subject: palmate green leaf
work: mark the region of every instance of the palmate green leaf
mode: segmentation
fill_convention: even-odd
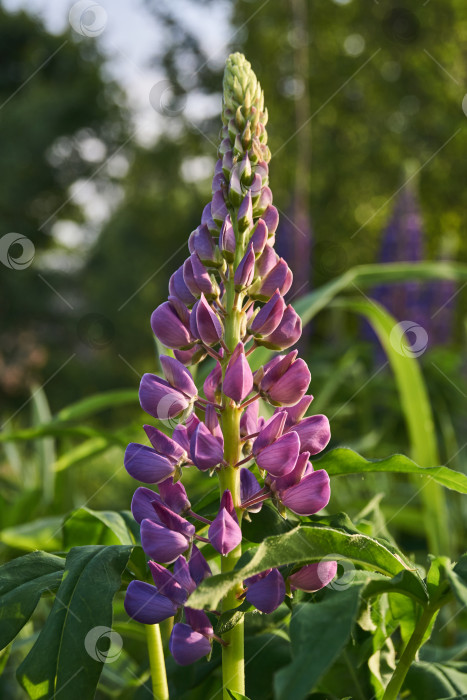
[[[293,653],[293,660],[291,664],[281,669],[275,676],[275,697],[279,700],[303,700],[316,685],[320,678],[336,659],[348,641],[359,610],[359,601],[362,585],[354,585],[342,591],[329,591],[322,602],[299,605],[294,609],[290,626],[290,631]]]
[[[83,506],[68,515],[63,524],[63,541],[65,549],[86,544],[134,544],[134,540],[121,513],[110,511],[94,511]]]
[[[386,458],[374,460],[368,460],[352,450],[347,448],[336,448],[326,453],[320,458],[312,462],[316,469],[325,469],[330,476],[339,476],[360,473],[377,473],[386,472],[412,474],[419,476],[421,480],[430,478],[445,487],[461,493],[467,494],[467,476],[462,473],[443,466],[437,467],[421,467],[404,455],[396,454]]]
[[[381,543],[363,534],[353,534],[327,526],[301,526],[283,534],[267,538],[257,547],[249,551],[250,561],[243,566],[231,572],[216,575],[205,580],[189,598],[189,604],[193,607],[215,609],[222,598],[238,583],[249,577],[266,569],[296,563],[307,563],[323,559],[332,553],[355,563],[392,577],[404,570],[409,570],[403,559]],[[413,576],[418,579],[417,572],[410,572]]]
[[[37,700],[54,697],[60,693],[69,700],[91,700],[94,696],[105,657],[105,651],[96,645],[105,630],[98,628],[106,628],[110,632],[112,621],[112,600],[121,583],[121,575],[127,563],[133,546],[120,546],[86,546],[72,549],[67,556],[63,578],[48,619],[33,647],[17,671],[18,679],[32,700]]]
[[[15,638],[34,611],[42,594],[47,591],[51,592],[56,590],[60,584],[65,566],[65,560],[59,557],[45,552],[37,551],[15,559],[0,567],[0,649],[4,648]]]

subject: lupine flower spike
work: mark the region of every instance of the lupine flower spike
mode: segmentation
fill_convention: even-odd
[[[326,507],[330,497],[329,478],[325,470],[314,470],[309,458],[324,449],[331,438],[328,420],[322,415],[304,417],[313,397],[306,394],[311,379],[309,369],[293,348],[301,334],[301,321],[292,307],[286,305],[283,298],[292,284],[291,270],[273,249],[279,217],[268,182],[270,153],[267,143],[267,118],[263,93],[249,63],[239,54],[230,55],[225,68],[221,139],[213,181],[213,200],[205,206],[199,226],[187,237],[189,254],[184,264],[170,278],[168,299],[153,311],[150,327],[161,344],[175,352],[160,356],[162,375],[144,374],[139,390],[142,409],[159,422],[144,427],[150,445],[133,443],[126,448],[125,467],[132,477],[146,485],[137,487],[131,506],[134,518],[140,525],[142,547],[149,560],[146,580],[129,583],[124,606],[129,616],[147,625],[175,617],[169,648],[177,664],[186,665],[210,654],[213,643],[220,642],[226,655],[242,641],[237,627],[217,638],[209,615],[190,606],[190,594],[212,573],[205,557],[217,555],[222,571],[232,571],[241,554],[243,516],[254,520],[267,499],[285,516],[287,509],[300,516],[311,515]],[[238,606],[243,598],[264,614],[272,613],[283,601],[287,590],[315,591],[329,583],[336,573],[336,562],[312,563],[287,573],[275,567],[244,580],[223,602],[223,610]],[[217,474],[220,484],[220,502],[209,517],[194,512],[182,482],[186,468],[208,483],[209,475]],[[281,352],[254,373],[250,367],[250,357],[258,346]],[[212,366],[201,389],[197,387],[188,368],[207,357]],[[262,415],[264,402],[270,406],[268,421]]]

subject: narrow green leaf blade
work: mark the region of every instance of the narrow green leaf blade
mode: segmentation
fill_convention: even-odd
[[[421,467],[404,455],[397,454],[381,459],[369,460],[348,448],[336,448],[326,453],[319,459],[313,461],[315,468],[325,469],[330,476],[337,476],[360,473],[376,473],[387,472],[413,474],[418,476],[422,479],[431,478],[445,487],[461,493],[467,493],[467,476],[462,473],[443,466],[437,467]]]
[[[93,700],[105,656],[98,654],[97,641],[103,634],[102,627],[110,632],[112,621],[112,600],[121,583],[121,576],[132,550],[132,546],[87,546],[72,549],[67,557],[63,579],[57,594],[50,614],[35,644],[17,671],[18,679],[32,700],[54,697],[60,693],[69,700]]]

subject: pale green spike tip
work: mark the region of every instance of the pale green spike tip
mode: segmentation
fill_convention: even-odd
[[[225,67],[223,83],[224,97],[224,104],[235,112],[237,107],[245,103],[245,98],[249,105],[261,99],[262,93],[260,85],[250,64],[243,54],[237,52],[232,54],[227,58]]]

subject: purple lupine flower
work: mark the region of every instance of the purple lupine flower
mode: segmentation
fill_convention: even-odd
[[[130,443],[126,449],[124,459],[124,466],[128,473],[135,479],[144,483],[152,484],[156,484],[166,479],[174,473],[175,467],[175,463],[168,458],[160,454],[155,450],[144,445],[134,443]]]
[[[307,516],[314,514],[321,510],[328,504],[330,496],[330,487],[329,476],[325,470],[319,470],[307,475],[297,484],[285,490],[279,494],[282,504],[298,515]]]
[[[281,322],[286,308],[285,301],[277,288],[272,297],[259,311],[252,321],[249,328],[250,332],[257,338],[269,335],[275,331]]]
[[[205,424],[200,422],[190,439],[190,452],[193,463],[201,470],[208,470],[213,468],[220,464],[223,460],[223,440],[218,437],[214,436]]]
[[[187,308],[184,314],[182,302],[175,304],[175,297],[171,297],[171,301],[165,302],[156,308],[151,317],[151,326],[155,335],[162,344],[170,348],[175,348],[188,349],[193,343],[195,338],[191,335],[189,323],[190,314]]]
[[[299,589],[308,592],[314,592],[328,585],[336,575],[337,571],[337,561],[331,560],[323,560],[320,562],[314,563],[303,567],[288,577],[291,589]]]
[[[278,569],[274,568],[245,580],[244,584],[247,588],[246,597],[247,601],[253,605],[263,613],[270,614],[284,601],[286,589],[284,580]]]
[[[194,631],[190,625],[182,623],[176,623],[173,628],[169,643],[169,648],[172,655],[178,664],[183,666],[188,665],[208,655],[211,651],[211,645],[208,639],[203,635],[198,632]]]
[[[257,340],[258,344],[274,350],[283,350],[288,348],[295,344],[299,339],[302,333],[302,324],[300,318],[291,305],[286,307],[280,322],[273,332]]]
[[[205,345],[210,346],[214,345],[219,342],[223,334],[223,326],[217,314],[212,310],[202,293],[201,296],[194,306],[190,318],[190,327],[193,335],[201,340]]]
[[[239,545],[242,539],[242,535],[233,503],[232,497],[230,491],[226,490],[222,496],[219,511],[209,528],[209,539],[212,545],[220,554],[225,556]]]
[[[132,514],[140,526],[142,544],[155,585],[134,581],[129,585],[124,607],[132,618],[150,624],[177,615],[169,646],[176,662],[184,666],[210,654],[212,642],[218,641],[207,613],[190,606],[190,595],[212,572],[197,543],[211,544],[221,555],[223,571],[231,570],[232,561],[222,559],[240,551],[242,539],[241,522],[244,510],[253,518],[268,497],[281,514],[287,507],[299,515],[313,514],[327,505],[329,498],[329,477],[323,470],[314,471],[308,457],[324,449],[330,438],[329,425],[325,416],[304,417],[313,397],[305,395],[311,378],[306,364],[295,351],[275,356],[253,374],[248,358],[261,344],[273,350],[284,350],[296,343],[301,333],[301,321],[291,306],[286,307],[283,297],[292,285],[292,271],[274,249],[279,217],[269,187],[269,152],[265,127],[267,120],[261,88],[244,58],[236,54],[227,61],[224,88],[223,123],[212,185],[212,201],[204,207],[200,225],[188,237],[189,259],[170,277],[168,300],[154,311],[151,322],[155,334],[162,344],[173,349],[175,357],[161,356],[164,377],[144,375],[139,393],[143,410],[169,424],[178,419],[170,435],[152,426],[144,426],[152,447],[132,443],[125,454],[125,465],[133,477],[157,485],[157,489],[138,487],[132,501]],[[223,491],[217,515],[212,521],[193,511],[181,478],[193,466],[213,474],[229,468],[236,487]],[[246,600],[268,615],[283,602],[286,589],[283,574],[277,569],[268,569],[244,581]],[[289,575],[290,589],[316,590],[327,583],[317,580],[317,567],[313,563]],[[203,382],[204,396],[200,395],[188,367],[201,361],[207,355],[214,359],[214,366]],[[277,409],[267,421],[263,416],[262,400]],[[331,580],[333,563],[327,567],[323,580]],[[224,451],[224,431],[228,434]]]
[[[244,400],[253,389],[253,375],[245,354],[243,343],[239,343],[233,353],[227,366],[222,387],[224,394],[238,403]]]

